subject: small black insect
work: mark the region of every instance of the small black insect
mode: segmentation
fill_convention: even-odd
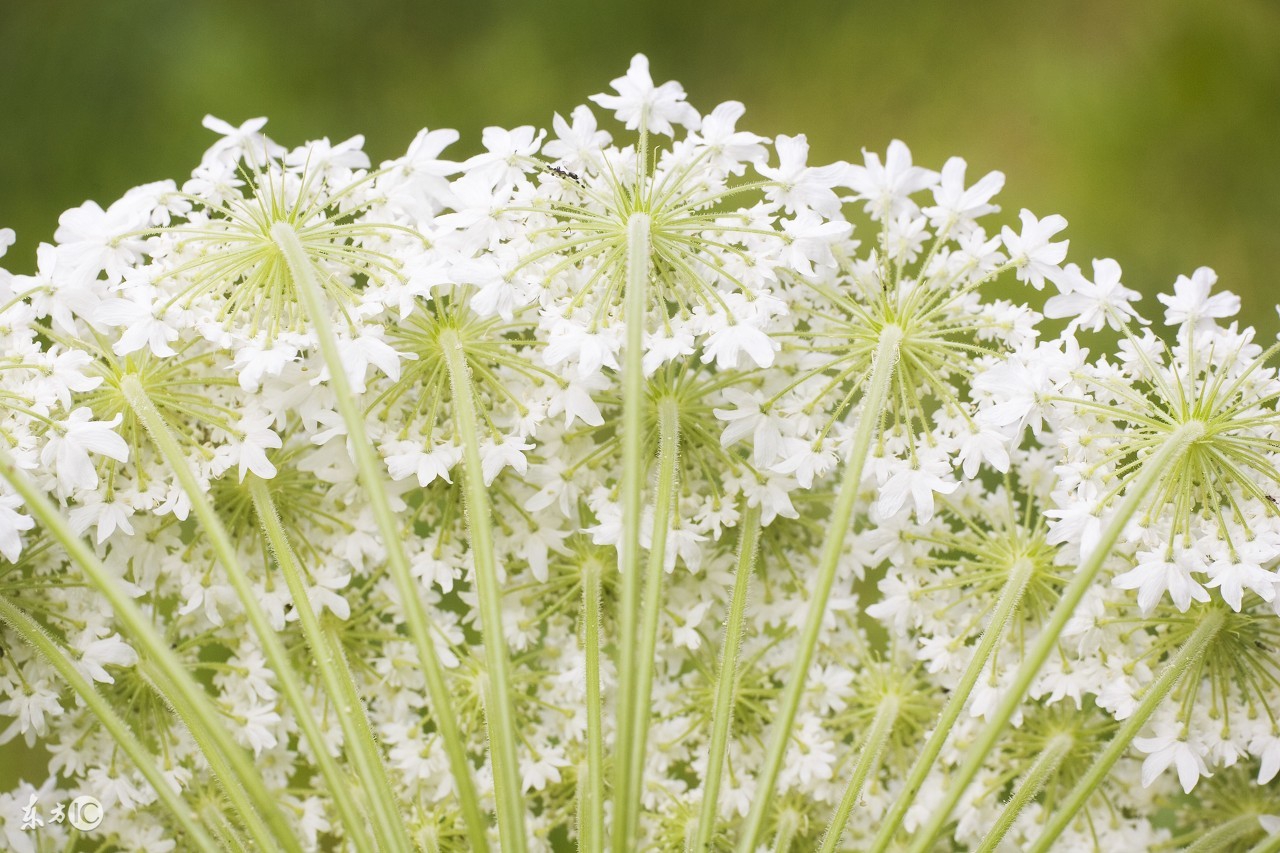
[[[553,165],[548,167],[550,172],[562,178],[572,181],[580,186],[584,186],[580,177],[575,173],[558,166]]]

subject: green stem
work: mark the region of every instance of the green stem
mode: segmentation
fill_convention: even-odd
[[[719,790],[722,776],[738,681],[738,664],[744,629],[748,592],[757,554],[760,529],[761,507],[747,507],[741,521],[738,557],[722,652],[713,713],[710,746],[697,833],[691,850],[700,853],[709,847],[716,822]]]
[[[341,649],[340,639],[330,630],[326,630],[311,605],[302,568],[284,530],[266,481],[250,475],[250,492],[259,521],[288,588],[305,639],[313,654],[322,682],[337,716],[349,754],[362,784],[360,790],[378,828],[378,835],[387,849],[409,851],[411,844],[397,810],[397,802],[362,701]]]
[[[1190,667],[1200,660],[1224,626],[1226,618],[1222,610],[1213,607],[1202,617],[1191,636],[1186,639],[1172,660],[1165,664],[1159,676],[1146,690],[1138,706],[1114,735],[1101,755],[1094,761],[1089,770],[1075,785],[1065,800],[1055,806],[1051,819],[1031,849],[1035,853],[1046,851],[1090,798],[1118,760],[1128,751],[1131,743]]]
[[[1063,732],[1053,737],[1023,777],[1013,795],[1005,805],[994,824],[986,835],[975,853],[991,853],[1005,836],[1021,812],[1040,792],[1048,780],[1054,775],[1074,744],[1071,734]]]
[[[968,785],[979,771],[1043,665],[1055,648],[1062,630],[1102,568],[1124,529],[1164,478],[1166,472],[1180,460],[1195,441],[1203,436],[1205,428],[1202,422],[1192,421],[1182,425],[1169,434],[1161,445],[1144,460],[1136,476],[1093,549],[1085,558],[1035,642],[1024,658],[999,704],[976,739],[970,746],[961,765],[950,778],[943,800],[932,811],[929,823],[915,834],[912,851],[925,851],[945,825]]]
[[[892,694],[885,697],[878,707],[867,735],[860,747],[860,752],[851,777],[840,801],[825,831],[820,848],[820,853],[834,853],[839,843],[854,808],[862,794],[863,787],[868,777],[879,765],[881,757],[886,748],[899,712],[900,702],[898,697]]]
[[[800,818],[796,812],[789,810],[779,818],[773,846],[773,853],[789,853],[799,828]]]
[[[271,233],[286,260],[298,294],[309,317],[330,375],[328,382],[347,431],[348,441],[363,489],[386,549],[387,568],[401,599],[410,636],[422,666],[437,729],[447,755],[471,846],[475,851],[488,849],[487,822],[476,792],[465,740],[461,734],[440,659],[431,635],[430,623],[417,580],[413,578],[401,539],[402,535],[385,490],[380,462],[367,435],[362,407],[351,389],[326,306],[324,290],[295,230],[285,222],[276,222]]]
[[[631,750],[625,746],[631,743],[636,711],[634,697],[640,597],[640,530],[646,467],[643,457],[644,435],[645,383],[643,368],[643,338],[651,260],[650,221],[645,213],[633,213],[628,220],[624,317],[626,328],[623,373],[623,422],[621,426],[623,465],[621,476],[622,533],[618,548],[620,581],[619,622],[619,671],[617,701],[616,743],[621,747],[615,762],[613,823],[616,829],[612,840],[615,853],[628,853],[632,845],[625,828],[632,825],[630,813],[639,792],[632,792]]]
[[[630,743],[626,747],[630,752],[630,777],[629,789],[634,799],[628,812],[629,823],[618,826],[628,839],[635,839],[638,828],[643,773],[651,712],[650,702],[659,623],[662,610],[662,581],[665,573],[666,543],[672,520],[677,490],[676,466],[680,440],[678,403],[675,399],[665,398],[659,402],[659,465],[652,533],[645,580],[642,631],[636,669],[635,711]]]
[[[292,853],[302,852],[282,811],[248,758],[245,750],[233,742],[215,706],[133,601],[94,553],[73,530],[47,497],[18,469],[10,453],[0,445],[0,474],[8,480],[37,521],[63,546],[71,560],[82,569],[92,585],[105,597],[124,632],[145,657],[138,665],[144,673],[152,673],[157,688],[182,719],[258,847],[266,851],[282,847]]]
[[[366,834],[367,827],[353,799],[348,781],[329,752],[327,744],[313,710],[304,693],[297,673],[277,633],[272,627],[258,600],[256,591],[239,561],[236,549],[170,428],[145,392],[136,375],[130,374],[121,378],[120,387],[131,408],[186,493],[196,517],[243,608],[288,706],[292,709],[300,729],[315,754],[316,763],[329,788],[348,837],[361,850],[373,850],[373,844]]]
[[[847,461],[836,503],[827,522],[823,548],[798,647],[774,721],[769,747],[758,778],[754,799],[738,844],[738,853],[753,853],[760,837],[786,750],[790,743],[791,731],[807,681],[809,669],[816,649],[832,587],[861,486],[862,478],[873,440],[878,433],[890,395],[892,380],[897,364],[902,333],[900,327],[889,325],[881,331],[855,434],[851,454]]]
[[[1183,853],[1220,853],[1224,851],[1239,850],[1248,839],[1262,831],[1258,815],[1254,814],[1244,814],[1236,817],[1218,826],[1196,839],[1194,843],[1184,849]]]
[[[969,698],[993,651],[1003,637],[1008,624],[1034,572],[1034,564],[1024,557],[1013,564],[987,625],[959,682],[948,698],[937,723],[912,767],[904,785],[896,797],[892,807],[883,820],[870,848],[874,851],[883,851],[891,841],[916,794],[925,780]]]
[[[198,822],[198,816],[177,794],[156,765],[152,755],[136,738],[110,704],[81,673],[53,639],[39,624],[7,598],[0,596],[0,618],[41,655],[73,689],[96,719],[127,755],[153,788],[162,804],[169,810],[194,847],[212,853],[219,848]]]
[[[584,563],[582,571],[584,635],[586,662],[587,739],[588,743],[585,781],[580,783],[582,792],[579,837],[579,849],[588,853],[598,853],[604,849],[604,742],[600,672],[601,602],[601,565],[592,558]]]
[[[483,475],[473,387],[464,349],[455,332],[447,330],[439,337],[450,382],[456,428],[463,451],[465,515],[480,610],[482,635],[488,678],[485,711],[493,770],[501,850],[522,853],[526,849],[523,796],[515,740],[515,720],[508,647],[503,631],[501,586],[498,578],[489,498]]]

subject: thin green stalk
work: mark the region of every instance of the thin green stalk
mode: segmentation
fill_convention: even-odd
[[[969,698],[992,653],[1001,640],[1009,623],[1034,572],[1034,563],[1024,558],[1013,564],[987,625],[959,682],[950,695],[924,747],[913,764],[906,781],[883,820],[871,846],[874,851],[883,851],[892,839],[916,794],[925,780]]]
[[[626,839],[634,839],[638,829],[642,785],[651,711],[650,703],[659,624],[662,608],[662,581],[665,573],[666,543],[672,520],[677,490],[676,466],[679,450],[679,413],[677,400],[667,398],[659,401],[659,468],[652,533],[645,580],[642,631],[636,665],[636,680],[635,709],[630,742],[622,747],[630,753],[630,778],[628,788],[634,798],[627,813],[629,822],[616,825],[615,836],[621,832]]]
[[[1196,839],[1194,843],[1184,849],[1182,853],[1220,853],[1224,851],[1239,850],[1242,844],[1247,839],[1260,831],[1259,815],[1254,814],[1245,814],[1236,817],[1218,826]]]
[[[621,427],[623,465],[621,478],[622,534],[618,549],[620,581],[621,586],[618,619],[620,634],[616,737],[620,748],[614,767],[613,847],[616,853],[629,853],[631,840],[625,829],[633,824],[630,814],[639,792],[632,792],[631,750],[625,747],[632,742],[636,709],[634,698],[640,599],[640,529],[647,467],[643,456],[644,434],[645,384],[643,369],[643,338],[651,260],[650,221],[646,213],[633,213],[628,221],[624,315],[626,326],[623,373],[623,421]]]
[[[1089,770],[1076,784],[1063,802],[1056,805],[1051,819],[1031,849],[1033,853],[1044,853],[1063,831],[1100,785],[1115,764],[1129,748],[1131,743],[1190,667],[1200,660],[1224,626],[1226,618],[1222,610],[1213,608],[1203,616],[1192,635],[1186,639],[1174,657],[1163,667],[1159,676],[1146,690],[1138,706],[1114,735],[1101,755],[1094,761]]]
[[[447,755],[472,849],[480,851],[488,849],[487,822],[476,792],[465,740],[461,734],[441,663],[431,633],[430,623],[417,581],[412,576],[399,528],[384,486],[381,464],[366,433],[363,409],[351,389],[326,306],[325,293],[314,268],[294,229],[286,222],[274,223],[271,234],[283,253],[297,291],[316,334],[330,376],[328,382],[347,431],[348,441],[368,503],[385,546],[388,570],[400,596],[410,636],[421,663],[438,732]]]
[[[248,759],[246,751],[233,742],[216,707],[125,591],[49,500],[17,467],[10,453],[0,443],[0,473],[14,488],[36,520],[57,540],[94,586],[106,599],[126,636],[137,646],[143,656],[138,668],[151,675],[156,687],[182,719],[256,844],[265,851],[280,846],[292,853],[302,852],[277,801],[269,794],[262,779]]]
[[[738,682],[738,664],[744,628],[748,593],[757,555],[760,529],[761,507],[747,507],[741,518],[738,558],[722,650],[712,721],[710,747],[697,832],[692,850],[700,853],[708,848],[715,828],[719,793],[733,713],[734,700]]]
[[[453,331],[441,333],[440,343],[450,381],[457,433],[463,450],[465,515],[480,610],[482,635],[488,679],[485,712],[493,768],[498,823],[502,850],[520,853],[526,849],[523,794],[515,741],[515,720],[508,647],[503,631],[502,594],[497,572],[489,497],[484,480],[474,395],[470,372],[462,345]]]
[[[1183,458],[1189,447],[1204,434],[1204,424],[1194,420],[1172,431],[1161,445],[1143,461],[1138,473],[1101,535],[1098,542],[1078,569],[1047,622],[1023,660],[999,704],[976,739],[970,746],[961,765],[951,777],[944,798],[932,811],[929,823],[916,833],[912,850],[925,851],[946,824],[968,785],[979,771],[1043,665],[1055,648],[1062,630],[1100,571],[1123,531],[1161,481],[1167,471]]]
[[[850,779],[825,832],[819,849],[820,853],[834,853],[843,834],[868,777],[879,765],[892,733],[900,708],[899,698],[894,695],[887,695],[878,707],[867,735],[860,747],[859,755]]]
[[[600,672],[601,604],[601,565],[591,558],[582,567],[582,578],[584,634],[586,676],[587,740],[588,744],[585,780],[580,780],[581,796],[579,836],[579,849],[588,853],[598,853],[604,849],[604,742]]]
[[[259,603],[255,589],[239,561],[236,549],[176,439],[159,411],[153,404],[136,376],[131,374],[121,380],[120,387],[132,410],[186,493],[196,517],[243,608],[288,706],[292,709],[299,727],[314,753],[317,766],[328,785],[348,837],[360,850],[373,850],[373,841],[367,837],[367,826],[355,802],[347,779],[331,755],[318,722],[302,688],[300,680],[284,646]]]
[[[773,853],[789,853],[794,842],[795,837],[799,829],[800,819],[796,812],[788,810],[779,819],[773,846]]]
[[[738,844],[738,853],[753,853],[760,837],[768,810],[773,801],[773,792],[791,736],[791,731],[807,681],[808,673],[817,645],[845,538],[849,530],[873,440],[878,433],[890,395],[902,334],[900,327],[889,325],[881,331],[854,438],[852,451],[847,461],[838,496],[827,524],[822,553],[798,647],[774,721],[766,758],[759,775],[754,799]]]
[[[255,510],[277,564],[285,580],[306,641],[311,650],[324,687],[340,724],[349,756],[354,763],[362,794],[386,849],[408,851],[412,847],[397,808],[397,802],[369,721],[347,662],[340,652],[340,641],[333,631],[325,628],[311,605],[302,568],[284,530],[266,481],[250,474],[250,491]]]
[[[158,768],[151,754],[136,738],[114,709],[89,680],[84,677],[58,645],[39,624],[7,598],[0,596],[0,618],[41,655],[73,689],[96,719],[125,753],[150,784],[161,802],[170,812],[192,846],[208,853],[215,853],[219,848],[198,822],[199,818],[188,804],[184,803]]]
[[[1063,732],[1052,738],[1023,777],[1018,786],[977,849],[974,853],[991,853],[1005,836],[1021,812],[1040,792],[1048,780],[1055,774],[1075,742],[1070,734]]]

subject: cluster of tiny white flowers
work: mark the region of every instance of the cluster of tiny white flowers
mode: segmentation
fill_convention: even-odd
[[[403,157],[373,167],[360,138],[285,148],[264,135],[265,120],[204,122],[219,137],[186,182],[160,181],[64,213],[32,276],[0,272],[0,684],[0,738],[48,753],[48,779],[23,780],[0,798],[0,838],[20,852],[67,844],[67,828],[23,826],[28,801],[92,792],[106,817],[90,834],[110,850],[199,850],[83,691],[114,709],[216,844],[249,844],[251,825],[232,809],[202,737],[171,711],[170,681],[85,566],[96,559],[195,679],[274,799],[297,849],[374,849],[336,804],[317,752],[338,756],[358,788],[367,782],[308,626],[312,613],[350,672],[410,845],[465,850],[476,844],[392,552],[404,553],[445,679],[491,843],[505,850],[569,850],[589,832],[591,773],[607,773],[606,796],[625,790],[618,702],[627,543],[627,337],[642,323],[641,512],[637,545],[661,560],[656,643],[645,692],[634,837],[612,825],[613,849],[819,849],[877,849],[939,832],[954,849],[1030,848],[1115,737],[1121,752],[1054,835],[1063,850],[1160,850],[1210,837],[1241,851],[1277,832],[1280,803],[1280,381],[1270,348],[1234,319],[1241,304],[1203,267],[1160,296],[1162,325],[1144,318],[1116,260],[1067,263],[1066,220],[1021,210],[1017,229],[993,223],[1004,175],[969,176],[960,157],[928,170],[898,141],[853,163],[810,164],[807,138],[739,131],[745,107],[730,101],[700,115],[677,82],[655,85],[643,56],[592,101],[623,126],[608,131],[588,104],[552,118],[552,129],[487,127],[480,155],[444,160],[457,132],[422,130]],[[481,535],[494,555],[520,802],[506,815],[495,743],[494,651],[485,632]],[[1075,578],[1098,567],[1024,691],[1016,675]],[[400,538],[386,542],[379,499],[360,467],[361,443],[376,452]],[[798,659],[807,671],[771,777],[769,741]],[[635,222],[645,227],[643,316],[630,314]],[[302,688],[295,701],[251,615],[260,610]],[[833,532],[843,472],[861,453],[849,526]],[[137,399],[167,426],[195,482],[194,494]],[[991,293],[1012,281],[1054,291],[1036,307]],[[727,746],[716,752],[717,688],[731,677]],[[920,749],[959,690],[959,711],[925,764]],[[1004,728],[967,776],[966,753],[988,723]],[[280,233],[295,237],[317,289],[308,291]],[[284,555],[260,506],[265,493],[295,555]],[[465,491],[472,449],[489,508]],[[55,646],[87,684],[77,689],[50,657]],[[306,595],[294,595],[282,572],[296,558]],[[724,622],[738,619],[741,646],[726,657]],[[345,398],[364,414],[364,435],[353,435]],[[742,559],[749,525],[759,526],[754,560]],[[65,531],[38,512],[34,492],[65,522]],[[857,805],[828,831],[847,789]],[[251,602],[225,566],[243,567]],[[827,591],[814,589],[829,550]],[[221,526],[197,512],[207,498]]]

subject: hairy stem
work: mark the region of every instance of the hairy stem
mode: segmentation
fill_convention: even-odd
[[[889,811],[885,816],[870,848],[877,853],[887,848],[914,798],[927,776],[970,696],[993,651],[1000,641],[1034,572],[1034,565],[1030,560],[1020,559],[1012,566],[987,625],[959,682],[951,693],[929,738],[912,766],[907,779]]]
[[[900,702],[898,696],[890,695],[884,698],[877,709],[870,728],[860,748],[860,752],[850,779],[822,838],[820,853],[832,853],[836,850],[868,777],[878,767],[893,730],[899,712]]]
[[[285,580],[306,641],[312,652],[323,684],[339,722],[349,756],[355,766],[365,801],[378,829],[378,835],[388,850],[411,850],[410,842],[398,812],[396,799],[362,701],[348,665],[341,652],[341,641],[332,630],[323,626],[308,597],[304,573],[281,522],[267,483],[251,474],[250,490],[255,510],[277,564]]]
[[[1190,667],[1201,659],[1225,624],[1225,616],[1222,610],[1215,608],[1209,610],[1172,659],[1165,664],[1156,680],[1147,688],[1138,706],[1114,735],[1102,753],[1095,760],[1088,771],[1075,785],[1065,800],[1055,806],[1052,818],[1031,849],[1035,853],[1046,851],[1089,799],[1116,763],[1129,748],[1131,743]]]
[[[601,565],[592,558],[582,566],[582,580],[587,712],[587,757],[585,779],[580,780],[580,808],[579,849],[585,853],[597,853],[604,849],[604,741],[600,673]]]
[[[628,221],[624,318],[626,326],[623,374],[623,422],[621,428],[623,464],[621,479],[622,535],[618,550],[621,589],[619,607],[619,669],[616,736],[619,747],[614,773],[613,848],[617,853],[626,853],[632,847],[626,829],[633,824],[630,812],[640,795],[632,790],[631,750],[627,747],[632,741],[636,711],[634,697],[640,597],[640,531],[646,468],[643,457],[644,433],[645,383],[643,369],[643,338],[651,260],[650,223],[647,214],[633,213]]]
[[[179,796],[157,766],[151,753],[136,739],[126,723],[119,717],[111,705],[79,670],[54,640],[38,623],[6,597],[0,596],[0,618],[37,651],[46,662],[61,676],[80,698],[99,724],[105,729],[151,785],[161,803],[166,807],[193,847],[212,853],[220,849],[200,824],[198,815]]]
[[[1261,831],[1259,816],[1255,814],[1244,814],[1231,819],[1209,831],[1195,840],[1192,844],[1183,849],[1183,853],[1219,853],[1241,849],[1242,844]]]
[[[158,690],[182,719],[243,822],[248,833],[260,849],[271,850],[280,847],[292,853],[302,852],[277,801],[271,796],[244,749],[234,743],[216,706],[198,684],[108,569],[73,530],[47,497],[18,469],[8,451],[0,445],[0,473],[13,486],[37,521],[60,543],[74,563],[79,566],[95,589],[105,597],[122,629],[145,657],[139,665],[145,673],[152,673]]]
[[[645,580],[642,631],[636,669],[635,717],[629,745],[631,778],[629,788],[634,799],[628,812],[630,824],[620,827],[631,840],[637,834],[643,773],[651,712],[650,703],[659,624],[662,608],[662,582],[665,571],[667,537],[670,529],[677,493],[676,467],[680,439],[677,401],[663,398],[659,403],[659,465],[652,533]]]
[[[186,493],[196,517],[243,608],[250,625],[257,636],[269,666],[275,675],[284,699],[293,712],[302,733],[315,754],[316,764],[329,788],[349,839],[360,849],[373,849],[363,817],[356,805],[345,776],[329,752],[325,739],[311,705],[305,696],[298,673],[277,633],[272,627],[258,600],[257,593],[238,559],[236,548],[164,418],[151,401],[135,375],[127,375],[121,381],[120,386],[134,414],[143,425],[158,450]]]
[[[977,738],[970,746],[961,765],[952,777],[943,799],[932,812],[929,823],[916,833],[912,851],[925,851],[945,825],[968,785],[979,771],[1043,665],[1055,648],[1062,630],[1100,571],[1123,531],[1161,481],[1166,473],[1204,433],[1204,424],[1193,420],[1171,432],[1161,445],[1143,461],[1139,471],[1090,554],[1086,556],[1032,647],[1025,656],[1003,698]]]
[[[886,326],[881,332],[855,433],[852,451],[847,461],[838,496],[827,525],[822,552],[799,643],[776,714],[766,757],[759,776],[753,802],[738,844],[738,853],[752,853],[757,845],[773,796],[773,792],[791,736],[791,731],[807,681],[809,670],[818,642],[844,541],[851,525],[865,467],[874,438],[879,432],[898,359],[902,332],[897,326]]]
[[[477,795],[465,741],[461,733],[440,659],[431,635],[430,621],[421,597],[420,584],[413,578],[401,539],[402,535],[384,486],[381,464],[368,438],[362,409],[350,386],[325,301],[325,294],[313,265],[293,228],[283,221],[272,225],[272,235],[284,255],[297,291],[319,341],[321,353],[330,374],[329,383],[347,431],[348,441],[364,492],[385,547],[388,570],[400,596],[410,636],[422,666],[437,729],[448,758],[470,845],[477,850],[487,849],[486,819]]]
[[[727,620],[714,704],[708,760],[697,832],[692,849],[695,853],[708,849],[715,828],[719,793],[731,725],[738,680],[738,664],[744,628],[748,592],[757,554],[760,529],[761,507],[748,507],[741,518],[737,566]]]
[[[485,717],[493,763],[495,794],[501,846],[503,850],[521,853],[525,850],[524,807],[515,739],[515,720],[508,647],[503,631],[501,589],[497,571],[489,498],[483,475],[474,393],[470,372],[462,345],[453,331],[445,331],[440,340],[450,381],[456,429],[463,449],[465,514],[480,610],[482,636],[486,662],[488,686],[486,693]]]
[[[1057,770],[1073,746],[1073,738],[1064,732],[1051,739],[1046,748],[1042,751],[1022,778],[1018,786],[975,852],[980,853],[992,853],[997,847],[1024,808],[1034,799]]]

